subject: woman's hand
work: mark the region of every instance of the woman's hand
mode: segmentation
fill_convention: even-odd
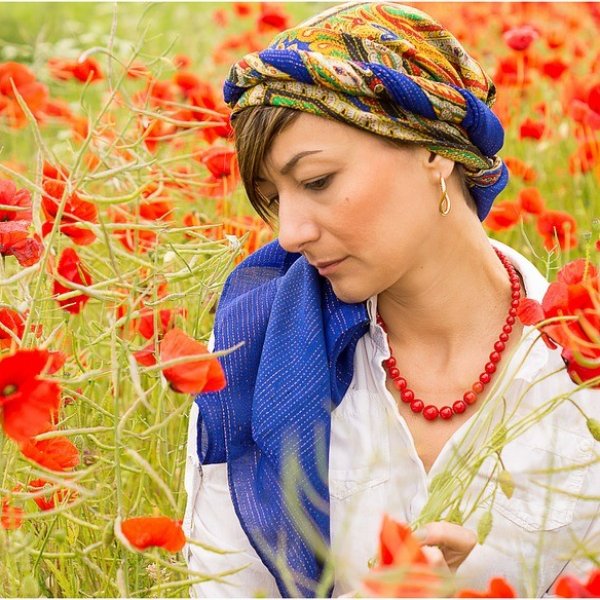
[[[427,523],[412,534],[423,543],[423,550],[430,562],[436,566],[447,566],[451,572],[455,572],[477,544],[477,536],[475,532],[459,525],[445,521]]]

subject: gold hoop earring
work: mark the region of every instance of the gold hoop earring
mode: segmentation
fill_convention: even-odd
[[[447,192],[447,188],[445,180],[440,173],[440,186],[442,193],[439,204],[439,211],[443,217],[449,214],[451,210],[451,201],[449,196]]]

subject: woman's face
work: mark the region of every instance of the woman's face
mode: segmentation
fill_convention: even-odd
[[[393,286],[410,270],[419,268],[424,247],[429,246],[440,218],[438,210],[439,191],[439,174],[429,164],[430,152],[420,147],[405,149],[393,146],[379,137],[342,123],[303,113],[276,137],[266,158],[258,183],[260,191],[266,198],[278,201],[279,243],[288,252],[300,252],[330,281],[337,298],[349,303],[360,302]],[[339,261],[331,266],[325,266],[333,261]]]

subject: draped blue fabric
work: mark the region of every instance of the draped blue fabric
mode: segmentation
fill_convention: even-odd
[[[283,597],[312,597],[318,594],[331,595],[332,585],[318,586],[324,571],[330,542],[328,472],[331,411],[340,403],[352,380],[354,354],[357,342],[368,330],[369,320],[365,304],[346,304],[337,299],[329,283],[301,255],[285,252],[276,240],[245,259],[229,276],[219,303],[214,325],[215,351],[224,350],[244,341],[241,348],[220,359],[227,378],[227,386],[223,391],[197,395],[195,400],[199,406],[198,433],[198,451],[201,464],[227,462],[231,497],[240,522],[252,545],[275,578]]]

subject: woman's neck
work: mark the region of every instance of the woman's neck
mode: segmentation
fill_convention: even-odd
[[[378,296],[378,310],[386,324],[390,343],[395,350],[406,351],[421,357],[431,355],[431,360],[438,364],[430,366],[441,370],[452,364],[452,358],[473,344],[481,344],[481,338],[501,330],[509,308],[511,299],[511,289],[507,271],[499,260],[484,231],[479,224],[480,235],[475,228],[470,237],[465,235],[437,244],[443,250],[433,254],[428,248],[421,260],[415,262],[416,266],[399,281]]]

